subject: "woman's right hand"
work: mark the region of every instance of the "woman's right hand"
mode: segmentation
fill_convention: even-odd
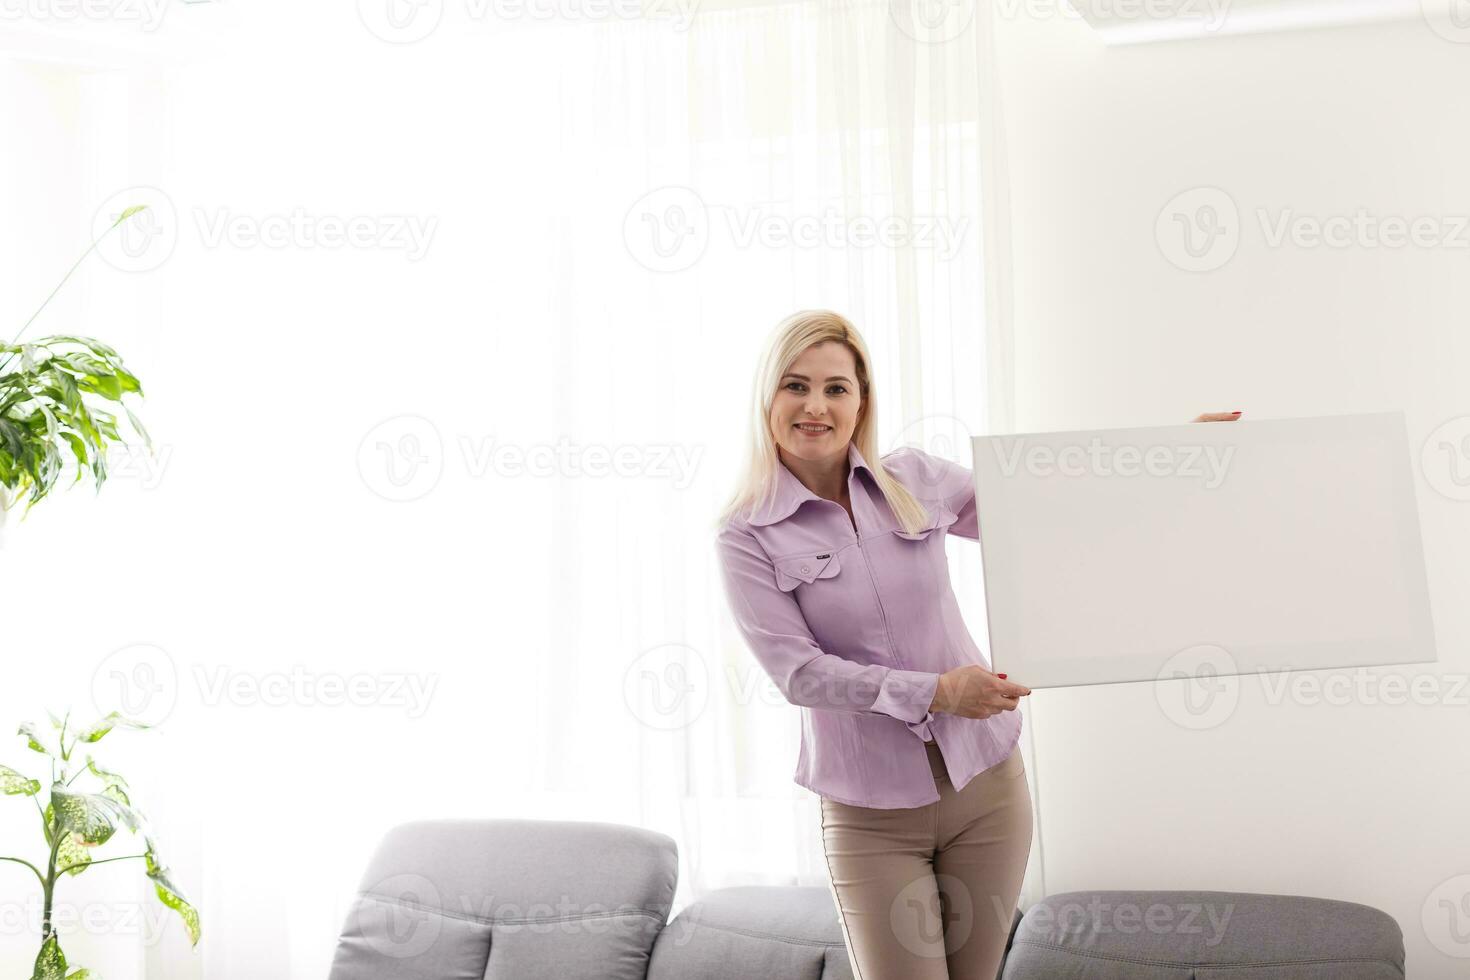
[[[946,672],[940,676],[931,709],[971,718],[985,718],[1004,710],[1014,710],[1018,705],[1020,697],[1031,694],[1031,689],[1007,680],[978,665],[966,665]]]

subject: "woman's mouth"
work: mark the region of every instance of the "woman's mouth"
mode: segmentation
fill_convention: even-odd
[[[796,423],[793,427],[798,431],[811,436],[819,436],[824,435],[831,431],[831,426],[819,423]]]

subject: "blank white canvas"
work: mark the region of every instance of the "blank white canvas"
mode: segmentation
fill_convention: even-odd
[[[974,437],[974,469],[993,668],[1034,689],[1173,677],[1174,665],[1202,658],[1216,674],[1430,662],[1436,657],[1406,426],[1401,412],[1311,418],[1191,423],[1158,427]]]

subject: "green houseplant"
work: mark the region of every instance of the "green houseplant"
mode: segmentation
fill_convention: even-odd
[[[132,805],[123,777],[98,765],[87,750],[114,729],[149,727],[113,712],[87,728],[68,729],[69,716],[52,720],[54,743],[29,722],[18,729],[30,749],[47,757],[50,763],[49,802],[43,807],[40,801],[43,784],[18,770],[0,764],[0,794],[32,797],[40,817],[48,856],[41,866],[19,857],[0,855],[0,860],[28,867],[35,876],[43,894],[41,946],[31,980],[96,980],[95,972],[81,968],[70,972],[52,920],[56,888],[65,876],[78,876],[94,865],[125,860],[140,860],[160,902],[181,916],[194,946],[200,939],[199,914],[181,893],[158,854],[156,842],[143,814]],[[144,838],[144,853],[94,859],[93,850],[111,841],[120,827]]]
[[[27,496],[26,512],[52,489],[68,453],[77,464],[76,483],[89,471],[99,491],[107,476],[106,443],[128,444],[119,431],[117,414],[107,405],[123,410],[133,431],[151,451],[151,441],[142,424],[123,400],[128,396],[142,397],[142,387],[114,349],[93,338],[73,335],[52,335],[30,343],[22,342],[22,336],[83,261],[108,234],[147,206],[127,208],[88,248],[9,343],[0,343],[0,527],[21,496]]]

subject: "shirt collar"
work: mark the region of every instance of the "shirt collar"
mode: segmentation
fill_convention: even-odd
[[[804,501],[823,499],[808,488],[778,459],[775,490],[771,498],[755,509],[746,522],[752,525],[762,526],[776,523],[790,516]],[[866,470],[871,478],[872,470],[853,442],[848,443],[849,481],[853,479],[859,470]]]

